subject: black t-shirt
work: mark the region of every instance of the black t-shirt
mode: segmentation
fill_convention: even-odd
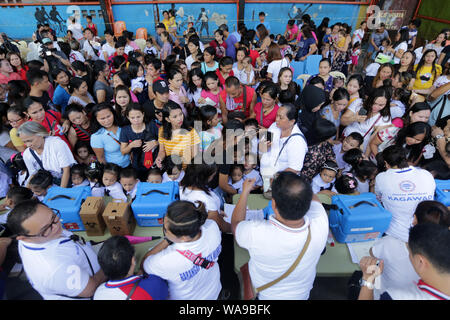
[[[449,45],[445,47],[444,48],[441,53],[441,54],[444,53],[445,55],[442,63],[441,66],[444,67],[447,62],[450,58],[450,45]]]
[[[151,121],[152,120],[156,120],[155,111],[155,109],[162,110],[162,108],[155,107],[154,100],[149,100],[142,105],[144,110],[145,116],[145,122]]]
[[[33,96],[32,97],[37,100],[41,103],[45,110],[45,111],[52,110],[60,112],[62,111],[58,110],[50,98],[47,92],[45,90],[42,95],[41,97]]]

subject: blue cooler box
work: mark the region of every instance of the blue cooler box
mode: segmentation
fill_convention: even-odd
[[[332,203],[329,216],[329,222],[331,230],[335,238],[338,242],[345,243],[360,242],[373,240],[382,236],[384,232],[388,229],[392,216],[390,212],[383,208],[381,204],[376,198],[375,194],[371,193],[365,193],[358,195],[338,195],[332,197]]]
[[[450,204],[450,180],[439,180],[435,180],[436,183],[435,200],[440,202],[449,208]]]
[[[91,189],[89,186],[69,188],[64,188],[56,186],[52,186],[48,191],[43,201],[48,207],[59,210],[61,214],[61,222],[64,228],[70,231],[84,231],[85,229],[79,213],[83,202],[84,202],[87,197],[91,196]]]
[[[159,184],[140,182],[137,188],[135,200],[132,202],[131,207],[137,222],[139,226],[144,227],[162,226],[164,217],[168,206],[174,201],[179,199],[179,189],[178,182],[171,181]]]

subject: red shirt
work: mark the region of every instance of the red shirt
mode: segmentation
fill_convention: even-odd
[[[260,102],[255,105],[254,110],[256,119],[260,125],[264,126],[262,127],[268,128],[275,122],[277,113],[279,106],[275,105],[271,112],[267,115],[263,116],[262,120],[262,124],[261,121],[262,107],[262,103]]]
[[[246,104],[245,111],[243,107],[244,98],[244,94],[241,94],[239,97],[231,99],[228,104],[227,101],[227,93],[225,89],[221,91],[219,95],[224,103],[226,104],[228,112],[241,111],[245,112],[246,117],[249,117],[250,113],[250,107],[255,91],[254,89],[248,86],[245,86],[246,88],[247,95],[246,100]]]
[[[220,71],[220,68],[217,68],[215,72],[217,75],[218,76],[220,85],[223,86],[225,85],[225,80],[226,80],[222,75]],[[229,76],[234,76],[234,73],[232,69],[229,74]]]
[[[61,119],[61,113],[54,111],[50,111],[50,110],[45,112],[45,117],[44,119],[40,124],[44,126],[49,133],[51,133],[52,129],[54,131],[54,135],[59,137],[66,142],[70,149],[72,151],[72,147],[69,142],[62,130]],[[32,121],[31,119],[28,121]]]
[[[9,81],[14,80],[22,80],[21,76],[17,73],[15,72],[13,72],[8,75],[10,76],[5,76],[4,74],[0,73],[0,84],[7,84]]]
[[[87,27],[87,28],[91,29],[91,32],[92,30],[94,36],[98,36],[96,35],[98,34],[96,25],[93,22],[92,24],[88,24]]]
[[[26,81],[28,84],[28,81],[26,77],[26,72],[30,69],[26,65],[18,71],[17,72],[20,76],[22,80]]]
[[[215,40],[212,41],[208,44],[215,49],[216,53],[215,57],[216,56],[219,59],[227,55],[226,54],[227,45],[224,40],[222,43],[223,44],[217,44],[219,43]]]
[[[250,50],[249,52],[249,56],[252,60],[252,66],[255,67],[256,65],[256,59],[261,56],[260,55],[258,52],[259,51],[254,50]]]
[[[113,58],[117,56],[117,52],[115,52],[108,60],[108,65],[110,66],[111,72],[113,75],[116,71],[112,66],[112,64]],[[125,59],[125,63],[129,62],[128,61],[128,55],[124,53],[123,56]]]

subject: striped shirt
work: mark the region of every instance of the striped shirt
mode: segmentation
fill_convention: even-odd
[[[172,139],[168,140],[163,137],[163,127],[160,127],[158,140],[160,145],[164,145],[166,156],[171,156],[169,155],[175,154],[183,158],[184,158],[183,163],[186,163],[190,161],[192,157],[190,147],[200,144],[201,140],[197,132],[193,129],[186,134],[180,134],[172,135]],[[182,131],[186,132],[186,130],[180,130]]]

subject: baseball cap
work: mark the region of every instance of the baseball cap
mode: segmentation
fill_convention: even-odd
[[[45,45],[53,42],[52,41],[50,38],[44,38],[43,40],[42,38],[42,43]]]
[[[165,81],[161,80],[154,82],[153,87],[153,91],[162,94],[170,92],[168,86]]]
[[[160,24],[157,24],[156,28],[161,28],[166,29],[165,25],[162,23],[158,23]]]

